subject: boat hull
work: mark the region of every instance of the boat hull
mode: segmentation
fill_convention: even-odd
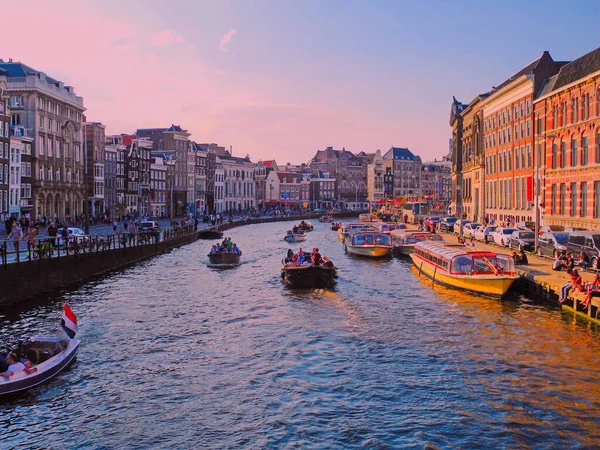
[[[227,253],[218,253],[214,254],[208,254],[209,262],[212,265],[236,265],[240,263],[241,254]]]
[[[517,275],[493,275],[471,276],[464,275],[456,276],[440,270],[436,270],[435,266],[413,253],[410,255],[419,273],[430,278],[435,282],[446,286],[485,296],[494,297],[498,298],[504,296],[518,277]]]
[[[410,257],[414,250],[414,244],[410,244],[412,245],[394,245],[393,248],[393,252],[394,256],[399,257]]]
[[[352,256],[356,256],[370,258],[385,258],[391,256],[392,252],[392,246],[380,246],[376,245],[370,246],[354,246],[346,244],[346,252]]]
[[[281,274],[282,281],[291,287],[300,288],[330,288],[334,286],[337,275],[337,268],[335,267],[312,266],[286,267],[282,265]]]
[[[8,380],[0,379],[0,395],[12,394],[30,389],[48,381],[59,373],[73,361],[79,349],[80,344],[80,340],[75,339],[71,339],[68,344],[67,348],[58,354],[46,361],[36,366],[38,370],[30,375],[23,372],[16,374]]]
[[[301,242],[305,240],[307,236],[303,235],[296,235],[290,236],[288,235],[284,237],[284,240],[287,242]]]

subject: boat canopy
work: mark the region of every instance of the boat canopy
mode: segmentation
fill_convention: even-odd
[[[499,254],[489,251],[468,251],[462,246],[448,246],[438,242],[428,241],[422,241],[414,245],[415,252],[431,262],[454,274],[465,274],[469,275],[482,274],[487,274],[514,273],[514,260],[508,255]]]
[[[376,233],[361,233],[363,232],[353,235],[352,240],[352,246],[360,246],[364,245],[368,246],[375,245],[391,245],[391,240],[390,236],[386,234]]]

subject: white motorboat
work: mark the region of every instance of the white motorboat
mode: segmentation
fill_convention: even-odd
[[[306,234],[302,233],[293,233],[292,231],[288,231],[288,233],[284,238],[285,241],[290,242],[301,242],[305,240],[306,238]]]
[[[0,395],[10,394],[26,390],[48,381],[63,370],[74,360],[80,345],[80,340],[76,339],[63,339],[55,337],[32,337],[23,347],[26,356],[35,371],[30,373],[23,371],[16,373],[8,379],[0,378]]]
[[[361,231],[347,237],[344,244],[346,252],[351,255],[373,258],[382,258],[389,257],[392,252],[392,247],[391,238],[389,234],[377,232],[367,232]]]

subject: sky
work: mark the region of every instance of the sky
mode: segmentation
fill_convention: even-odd
[[[427,161],[448,154],[450,104],[453,96],[465,103],[498,84],[548,50],[555,60],[572,60],[600,46],[600,1],[457,1],[401,0],[382,1],[296,0],[97,0],[28,0],[9,10],[17,19],[3,21],[4,31],[0,46],[0,58],[17,60],[73,86],[77,94],[83,96],[87,119],[104,123],[109,134],[133,133],[137,128],[183,126],[198,143],[213,142],[232,148],[234,155],[296,163],[307,162],[318,149],[330,147],[368,153],[396,146],[407,147]]]

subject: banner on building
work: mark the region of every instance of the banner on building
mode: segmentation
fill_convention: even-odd
[[[534,201],[533,194],[533,178],[532,176],[528,176],[526,180],[526,192],[527,202],[532,202]]]

